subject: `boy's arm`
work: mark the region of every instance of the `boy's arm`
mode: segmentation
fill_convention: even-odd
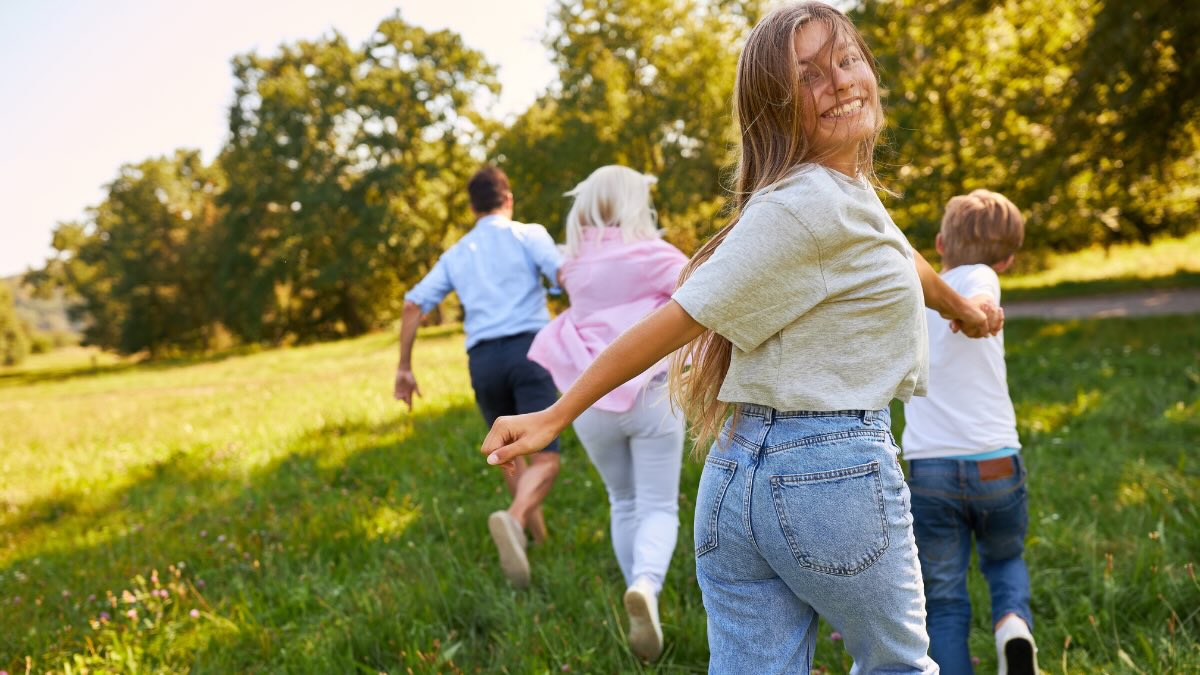
[[[924,295],[926,306],[936,311],[945,318],[949,319],[952,332],[962,332],[969,337],[985,337],[997,334],[1002,329],[1004,321],[1003,310],[995,303],[994,299],[979,295],[966,298],[959,294],[946,283],[919,252],[913,249],[914,259]]]
[[[704,326],[695,321],[676,301],[672,300],[627,330],[605,349],[599,355],[557,402],[540,412],[497,419],[484,441],[481,450],[491,464],[506,464],[516,457],[539,451],[585,410],[610,391],[642,372],[704,332]]]

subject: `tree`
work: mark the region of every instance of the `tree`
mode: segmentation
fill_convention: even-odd
[[[202,164],[198,151],[179,150],[173,157],[154,158],[122,167],[102,203],[93,209],[88,222],[61,223],[54,233],[53,245],[57,252],[44,269],[30,276],[30,282],[45,288],[59,286],[80,299],[74,316],[85,315],[89,319],[83,335],[88,343],[130,354],[147,349],[154,357],[171,349],[192,350],[207,347],[215,327],[212,232],[219,215],[213,197],[221,188],[222,178],[215,170]]]
[[[220,285],[227,300],[226,321],[239,336],[250,341],[325,338],[363,333],[398,316],[404,287],[416,281],[434,259],[457,224],[466,218],[465,182],[479,160],[471,152],[487,142],[489,128],[476,105],[498,90],[493,67],[449,31],[430,32],[407,24],[397,14],[384,21],[361,49],[352,49],[340,35],[283,46],[275,56],[243,55],[234,59],[235,101],[230,111],[231,140],[220,161],[231,180],[220,201],[229,210],[221,235]]]
[[[12,290],[8,283],[0,281],[0,365],[9,366],[18,364],[29,354],[31,347],[31,339],[28,327],[17,315]]]
[[[721,174],[731,162],[731,99],[738,49],[765,3],[703,0],[561,0],[552,11],[551,30],[545,42],[559,71],[559,81],[506,131],[496,145],[496,154],[514,182],[519,213],[526,219],[540,221],[559,234],[569,205],[563,194],[599,166],[616,162],[660,177],[655,203],[668,238],[688,251],[719,227],[726,196]]]

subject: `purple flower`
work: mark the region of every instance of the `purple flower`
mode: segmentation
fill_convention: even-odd
[[[205,581],[202,579],[197,579],[196,585],[200,588],[204,588],[205,586]]]
[[[842,640],[842,634],[837,631],[833,631],[830,635],[830,640],[836,642]]]
[[[99,618],[103,621],[107,621],[111,618],[108,612],[102,610],[99,614]]]
[[[570,672],[570,668],[569,664],[568,664],[563,663],[561,667],[561,672],[565,673]]]
[[[980,657],[975,656],[971,656],[971,661],[973,665],[978,665],[982,662],[981,661]]]
[[[195,618],[199,618],[200,614],[199,610],[195,609],[191,609],[189,613],[189,616],[195,619]]]

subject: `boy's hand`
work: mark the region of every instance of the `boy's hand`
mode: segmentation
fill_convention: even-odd
[[[968,337],[975,338],[992,336],[998,334],[1003,327],[1004,321],[1004,311],[987,295],[978,295],[968,298],[958,317],[951,317],[950,326],[952,332],[961,332]]]
[[[412,410],[413,400],[413,395],[421,396],[418,384],[412,371],[404,368],[398,368],[395,379],[394,392],[394,398],[407,404],[409,412]]]
[[[507,474],[513,471],[512,460],[519,456],[532,454],[542,450],[561,432],[564,425],[559,424],[549,408],[540,412],[521,415],[500,417],[495,422],[482,444],[481,451],[486,457],[489,464],[502,466]]]

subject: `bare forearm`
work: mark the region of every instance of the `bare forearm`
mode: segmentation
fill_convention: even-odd
[[[705,328],[694,320],[678,303],[671,301],[630,328],[604,350],[550,409],[557,423],[563,428],[610,391],[649,368],[666,356],[683,346],[703,333]]]
[[[411,355],[422,314],[421,308],[413,303],[406,301],[402,315],[400,333],[400,345],[399,368],[403,370],[411,370]]]
[[[923,291],[926,306],[944,316],[948,318],[959,318],[964,312],[965,299],[947,284],[920,253],[914,250],[916,267]]]

